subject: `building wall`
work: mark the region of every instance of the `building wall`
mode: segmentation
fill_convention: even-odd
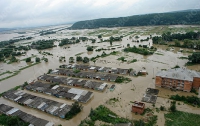
[[[132,112],[136,113],[141,114],[144,112],[144,108],[140,108],[133,106],[132,107]]]
[[[162,78],[158,76],[156,76],[155,82],[156,86],[161,87]]]
[[[193,80],[193,86],[192,87],[196,89],[199,89],[200,85],[200,78],[194,77]]]
[[[192,88],[192,82],[188,81],[184,81],[184,91],[190,92]]]

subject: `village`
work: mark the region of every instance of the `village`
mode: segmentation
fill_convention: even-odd
[[[60,44],[60,41],[56,42],[52,49],[46,49],[43,51],[35,49],[28,50],[26,55],[17,57],[22,61],[12,64],[3,64],[5,72],[0,76],[3,78],[10,74],[13,74],[5,70],[20,69],[16,75],[1,81],[0,86],[1,93],[0,104],[0,113],[6,117],[16,117],[31,126],[95,126],[138,126],[142,125],[155,126],[167,126],[171,125],[172,121],[176,121],[182,116],[184,119],[183,123],[190,122],[187,120],[195,120],[195,118],[190,118],[184,116],[187,115],[198,118],[200,114],[199,106],[200,68],[198,63],[190,66],[185,65],[188,61],[187,56],[199,50],[188,49],[177,47],[169,47],[165,45],[154,44],[152,39],[136,42],[137,38],[128,34],[132,28],[117,28],[129,32],[124,36],[121,41],[113,41],[113,45],[105,40],[110,39],[105,37],[102,40],[96,36],[99,32],[95,34],[96,38],[83,41],[80,36],[74,38],[81,42],[64,46],[55,46]],[[140,52],[125,52],[124,49],[132,49],[132,47]],[[88,62],[78,61],[77,59],[83,59],[86,57],[90,58]],[[140,35],[139,39],[146,39],[150,35]],[[87,51],[88,46],[95,49],[92,51]],[[31,62],[25,63],[25,60],[31,57]],[[34,62],[33,58],[38,59],[42,60],[38,62]],[[144,50],[149,51],[147,55],[143,55]],[[142,31],[143,27],[138,27],[138,31]],[[58,33],[57,36],[62,37],[62,33]],[[47,38],[55,37],[55,35],[51,35]],[[92,43],[94,39],[99,42]],[[82,32],[89,34],[91,30],[86,32]],[[49,62],[46,62],[45,58],[48,58]],[[23,66],[23,64],[27,65],[27,68]],[[174,114],[178,114],[175,119]],[[74,59],[73,63],[70,59]],[[146,28],[151,30],[151,27]]]

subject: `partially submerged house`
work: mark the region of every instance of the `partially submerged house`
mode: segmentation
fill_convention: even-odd
[[[158,89],[148,88],[147,89],[144,95],[143,96],[142,101],[145,102],[155,104],[157,99],[157,94],[158,96],[159,90]]]
[[[136,113],[141,114],[144,112],[145,108],[145,104],[141,102],[135,101],[132,106],[132,112]]]

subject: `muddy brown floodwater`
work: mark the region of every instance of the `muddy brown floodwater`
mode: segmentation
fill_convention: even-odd
[[[144,67],[148,73],[148,75],[140,77],[135,77],[129,76],[132,80],[132,82],[125,84],[117,84],[117,88],[111,93],[108,88],[103,92],[94,91],[94,96],[87,104],[83,104],[84,107],[82,112],[70,120],[64,120],[36,110],[19,105],[3,98],[0,98],[0,103],[7,104],[11,106],[16,107],[28,113],[64,126],[77,126],[84,119],[89,115],[91,109],[103,104],[119,115],[126,118],[133,119],[141,119],[142,116],[133,114],[131,111],[132,101],[141,101],[143,95],[147,87],[155,88],[155,80],[153,79],[158,71],[162,69],[169,69],[177,65],[181,67],[185,67],[186,60],[179,59],[179,57],[187,57],[190,53],[183,53],[179,52],[181,48],[175,48],[170,51],[165,50],[168,48],[166,45],[153,45],[158,49],[155,55],[145,56],[133,53],[125,53],[121,51],[123,47],[127,47],[127,43],[131,46],[148,45],[152,46],[152,40],[145,42],[131,42],[137,34],[140,38],[138,39],[146,39],[150,35],[139,35],[142,33],[133,33],[133,35],[129,35],[123,38],[123,40],[119,42],[113,42],[112,48],[117,48],[114,50],[107,50],[104,52],[109,53],[112,51],[120,51],[120,53],[116,55],[111,55],[107,57],[103,58],[99,58],[95,63],[91,62],[88,64],[93,65],[118,68],[131,68],[137,71],[141,70]],[[86,56],[90,58],[97,55],[101,55],[103,51],[99,52],[94,51],[92,52],[86,52],[86,45],[97,46],[96,49],[101,48],[111,48],[109,42],[98,43],[91,43],[91,41],[87,41],[85,42],[81,42],[77,44],[71,45],[67,45],[68,48],[64,49],[64,47],[56,47],[49,49],[41,50],[46,52],[50,52],[54,56],[46,56],[50,61],[46,63],[43,61],[38,64],[23,70],[21,70],[19,74],[15,76],[0,82],[0,93],[9,90],[9,89],[22,84],[26,81],[33,80],[39,76],[45,73],[50,69],[56,69],[59,65],[68,63],[68,60],[71,56],[75,58],[75,55],[80,53],[82,57]],[[25,35],[36,37],[30,41],[24,41],[21,43],[31,42],[35,40],[44,39],[50,39],[55,38],[59,40],[67,37],[68,38],[81,36],[85,36],[91,38],[96,38],[97,42],[101,41],[96,36],[102,32],[98,32],[92,36],[87,33],[99,31],[97,30],[66,30],[60,31],[53,35],[39,36],[38,31],[46,29],[50,29],[50,27],[43,27],[45,28],[29,29],[27,30]],[[159,88],[160,92],[156,105],[159,109],[160,105],[168,105],[168,95],[178,94],[183,95],[192,95],[191,93],[181,92],[173,92],[169,90]],[[14,71],[18,70],[23,67],[29,65],[24,61],[20,61],[22,62],[12,64],[0,63],[0,73],[7,71]],[[151,27],[135,27],[130,28],[114,28],[111,30],[118,30],[117,36],[124,34],[129,34],[129,30],[136,31],[140,30],[144,32],[150,30]],[[178,110],[190,112],[200,114],[200,110],[196,108],[190,107],[184,104],[178,106]],[[0,40],[8,40],[21,35],[16,33],[17,31],[14,33],[11,32],[3,34],[0,34]],[[35,55],[40,58],[44,55],[39,54],[39,51],[32,49],[24,56],[17,57],[18,59],[22,59]],[[72,103],[72,101],[61,99],[57,99],[53,97],[42,94],[37,94],[33,92],[25,91],[27,92],[54,100],[58,100],[64,103]],[[164,125],[164,113],[156,113],[160,119],[157,124],[160,126]],[[116,59],[123,56],[124,56],[127,61],[130,61],[137,58],[137,62],[133,63],[122,62]],[[107,101],[111,98],[115,98],[113,97],[121,99],[119,101],[113,104],[107,104]],[[193,66],[188,66],[187,68],[195,70],[200,70],[200,65]],[[59,59],[60,56],[66,56],[66,62],[60,62]],[[109,34],[110,35],[115,35],[110,33],[106,33],[105,29],[100,29],[105,36]],[[58,30],[67,26],[53,27],[53,28]],[[147,107],[152,107],[153,104],[145,103]],[[189,49],[182,49],[188,51],[194,51]],[[133,36],[133,38],[129,38],[129,36]],[[54,44],[58,45],[58,41]],[[112,84],[108,83],[109,87]],[[97,122],[98,125],[102,122]]]

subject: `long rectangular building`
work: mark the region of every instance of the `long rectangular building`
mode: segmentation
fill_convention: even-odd
[[[172,69],[165,71],[161,71],[156,74],[156,76],[155,85],[159,87],[167,88],[177,90],[185,91],[190,92],[192,88],[197,89],[200,87],[200,72],[195,72],[197,71],[190,70],[183,68],[175,68],[177,69]]]

